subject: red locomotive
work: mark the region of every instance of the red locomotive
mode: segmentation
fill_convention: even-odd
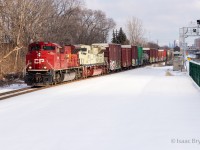
[[[82,55],[86,55],[86,53],[87,49],[80,46],[67,45],[62,47],[59,45],[55,43],[45,42],[36,42],[29,45],[28,53],[26,56],[26,74],[25,81],[28,85],[35,86],[43,86],[58,83],[65,81],[73,80],[77,78],[92,76],[101,74],[105,73],[105,64],[97,64],[99,65],[91,64],[82,64],[80,61],[79,55],[84,54]]]
[[[72,50],[74,50],[74,46],[65,46],[64,49],[59,45],[55,43],[36,42],[29,45],[29,50],[27,55],[26,56],[27,72],[26,76],[25,81],[28,85],[33,85],[38,86],[43,85],[47,85],[51,83],[61,82],[63,81],[72,80],[75,78],[75,74],[76,70],[73,68],[81,66],[79,65],[77,53],[72,54]]]

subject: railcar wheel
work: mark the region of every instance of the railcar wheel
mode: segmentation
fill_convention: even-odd
[[[56,83],[60,83],[62,80],[61,74],[60,73],[56,73]]]

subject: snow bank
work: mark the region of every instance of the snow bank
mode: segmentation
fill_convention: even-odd
[[[14,84],[8,85],[1,87],[0,88],[0,93],[6,92],[19,89],[27,87],[27,85],[22,83],[18,84]]]

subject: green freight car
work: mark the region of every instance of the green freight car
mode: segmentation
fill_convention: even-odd
[[[143,47],[139,46],[137,46],[138,52],[138,65],[142,65],[143,63]]]

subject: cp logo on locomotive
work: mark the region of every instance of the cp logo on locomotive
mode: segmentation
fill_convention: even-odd
[[[45,59],[34,59],[34,64],[40,64],[45,61],[43,60]]]

